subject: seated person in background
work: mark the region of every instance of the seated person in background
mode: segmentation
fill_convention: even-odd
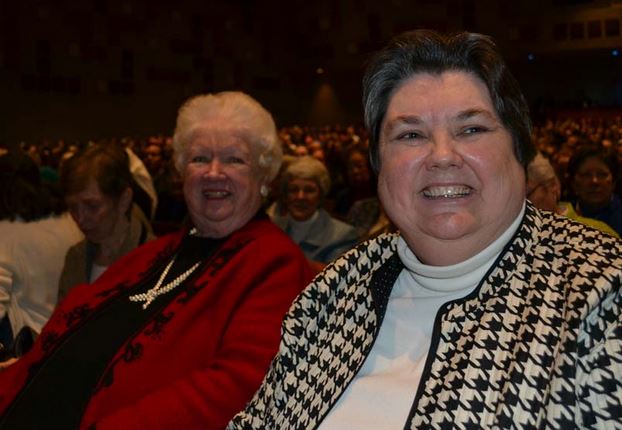
[[[180,169],[192,224],[182,231],[151,241],[118,260],[92,285],[75,287],[59,306],[28,354],[0,373],[0,429],[54,428],[59,429],[222,429],[237,410],[241,409],[258,386],[277,349],[282,317],[312,275],[306,259],[296,245],[260,211],[261,201],[280,165],[281,150],[272,116],[252,98],[238,91],[193,97],[180,108],[174,136],[176,166]]]
[[[153,221],[157,208],[159,204],[158,197],[151,174],[141,159],[128,147],[124,147],[128,156],[130,172],[133,180],[133,198],[134,202],[142,211],[149,220]]]
[[[178,172],[162,146],[164,143],[157,144],[158,140],[155,140],[144,149],[145,163],[152,177],[158,199],[158,204],[154,219],[152,223],[155,233],[159,235],[175,231],[180,228],[187,213],[185,202],[183,197],[181,180]]]
[[[375,178],[370,168],[368,151],[359,144],[350,146],[339,158],[341,168],[344,172],[343,179],[344,183],[339,186],[334,192],[334,207],[331,212],[334,216],[346,221],[362,231],[367,230],[373,223],[376,219],[368,219],[378,215],[378,204]],[[375,207],[372,207],[372,213],[363,214],[351,213],[352,208],[355,203],[368,202],[375,202]],[[353,225],[352,221],[359,222]],[[337,184],[333,184],[333,188]],[[363,219],[359,219],[362,215]]]
[[[606,223],[616,231],[618,235],[622,235],[622,201],[616,193],[616,186],[619,179],[618,163],[614,155],[602,147],[596,146],[582,146],[574,153],[568,164],[568,179],[571,190],[571,197],[575,205],[575,210],[579,215],[596,219]]]
[[[536,156],[529,164],[527,170],[527,191],[526,196],[538,209],[551,211],[569,218],[617,237],[620,236],[609,225],[601,221],[595,219],[579,216],[574,210],[571,204],[567,202],[560,202],[561,192],[561,185],[554,169],[546,157],[538,152]]]
[[[282,164],[278,174],[272,182],[270,186],[270,190],[268,195],[265,199],[264,203],[266,207],[265,211],[272,221],[278,224],[278,219],[283,218],[287,216],[286,197],[286,193],[282,193],[282,173],[286,170],[290,163],[298,158],[291,155],[284,154]]]
[[[145,242],[154,238],[150,224],[141,210],[133,202],[133,179],[129,167],[129,159],[125,150],[119,145],[102,143],[88,147],[67,160],[61,170],[61,187],[70,213],[84,235],[85,239],[68,250],[59,285],[58,296],[61,301],[74,286],[84,283],[92,283],[114,262]]]
[[[622,416],[622,240],[546,211],[540,211],[525,200],[525,169],[535,150],[532,143],[530,117],[526,101],[490,37],[471,33],[445,35],[421,29],[399,36],[371,60],[363,81],[363,99],[373,167],[378,174],[378,194],[387,215],[399,229],[399,234],[382,235],[362,244],[329,265],[300,295],[284,319],[281,345],[261,387],[245,409],[232,420],[228,429],[382,430],[403,429],[530,429],[619,428]]]
[[[17,150],[0,156],[0,316],[1,343],[14,357],[18,351],[10,351],[15,338],[24,328],[38,334],[51,315],[57,301],[58,283],[67,249],[82,239],[82,234],[68,213],[63,213],[57,202],[42,184],[37,165],[30,157]]]
[[[358,237],[363,237],[380,220],[381,214],[380,204],[376,192],[377,185],[369,163],[369,156],[367,151],[360,147],[354,146],[346,154],[347,185],[344,189],[337,193],[335,209],[336,216],[345,210],[347,214],[345,218],[346,222],[354,226],[357,230]]]
[[[357,242],[358,237],[355,228],[330,216],[322,207],[323,201],[330,188],[330,178],[328,170],[323,163],[309,156],[303,156],[292,161],[283,173],[281,188],[284,198],[287,211],[287,215],[273,218],[274,222],[286,232],[301,248],[309,260],[321,263],[318,267],[331,261],[354,246]]]

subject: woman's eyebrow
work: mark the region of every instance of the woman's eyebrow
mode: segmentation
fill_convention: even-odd
[[[479,116],[484,116],[491,120],[497,120],[496,116],[489,111],[490,110],[475,108],[471,108],[473,109],[469,109],[462,111],[458,112],[456,116],[456,120],[467,120]]]
[[[421,117],[414,115],[401,115],[394,118],[387,122],[383,128],[384,132],[390,132],[394,128],[400,125],[405,124],[418,125],[423,123]]]

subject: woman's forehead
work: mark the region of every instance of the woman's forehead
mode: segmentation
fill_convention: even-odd
[[[498,117],[493,105],[488,89],[481,79],[470,73],[459,71],[447,71],[439,74],[425,73],[417,73],[402,82],[390,97],[384,120],[385,124],[402,118],[409,121],[422,121],[433,115],[442,115],[459,119],[468,112],[475,112],[486,113],[494,118]]]
[[[96,180],[93,176],[85,176],[85,181],[80,184],[81,186],[73,190],[67,194],[66,198],[70,200],[73,199],[96,199],[103,198],[107,197],[102,191],[98,184]]]
[[[201,127],[194,130],[189,141],[189,146],[199,146],[216,148],[221,149],[234,149],[248,151],[252,150],[252,140],[247,130],[241,128],[226,126],[217,126],[215,127]]]

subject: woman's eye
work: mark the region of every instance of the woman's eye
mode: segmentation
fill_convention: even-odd
[[[467,127],[462,130],[461,134],[466,135],[470,135],[487,131],[487,128],[480,126],[469,126],[471,127]]]
[[[192,157],[191,162],[196,163],[204,163],[209,161],[208,158],[208,157],[200,155]]]
[[[411,131],[400,134],[398,137],[398,140],[412,140],[421,138],[423,136],[418,132],[414,131]]]
[[[227,161],[232,164],[245,164],[245,160],[240,157],[235,156],[231,156],[227,158]]]

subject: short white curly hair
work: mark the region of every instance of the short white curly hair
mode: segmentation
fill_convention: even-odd
[[[175,165],[179,172],[183,172],[187,164],[186,155],[186,149],[189,143],[200,133],[203,126],[211,121],[216,121],[226,127],[235,129],[258,157],[258,165],[265,179],[271,182],[276,176],[282,163],[282,148],[272,116],[262,105],[249,95],[238,91],[227,91],[211,94],[197,95],[187,100],[179,109],[173,139],[173,156]]]
[[[284,180],[283,186],[285,190],[289,181],[295,179],[302,179],[315,181],[320,189],[322,198],[326,197],[330,190],[331,184],[331,180],[329,172],[326,166],[320,161],[310,156],[303,156],[293,160],[286,168],[283,176]]]

